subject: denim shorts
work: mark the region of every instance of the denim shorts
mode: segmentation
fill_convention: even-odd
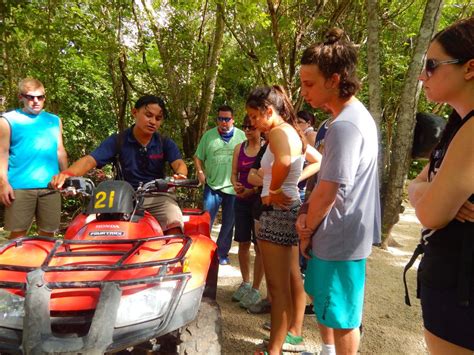
[[[364,298],[364,293],[366,266],[366,259],[350,261],[327,261],[313,256],[308,262],[304,283],[305,291],[313,298],[314,310],[319,322],[328,327],[336,329],[353,329],[359,327],[361,323]]]

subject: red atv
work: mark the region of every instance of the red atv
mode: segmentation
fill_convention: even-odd
[[[164,235],[157,220],[141,208],[144,197],[179,186],[196,187],[196,180],[158,179],[140,186],[136,191],[125,181],[104,181],[95,188],[90,180],[82,178],[69,178],[63,188],[62,193],[90,196],[87,209],[73,220],[66,232],[64,239],[45,237],[27,237],[8,242],[0,248],[0,353],[50,354],[57,353],[96,354],[111,353],[123,350],[144,353],[177,353],[182,354],[205,353],[213,354],[220,353],[220,311],[215,302],[218,267],[215,243],[210,239],[209,214],[196,209],[183,209],[185,230],[183,235]]]

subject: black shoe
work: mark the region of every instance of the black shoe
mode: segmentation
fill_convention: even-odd
[[[315,315],[314,309],[313,308],[313,304],[308,304],[310,305],[306,305],[304,314],[307,315]]]
[[[250,306],[247,310],[248,313],[257,314],[263,314],[270,313],[271,308],[271,304],[267,299],[263,299],[257,303]]]

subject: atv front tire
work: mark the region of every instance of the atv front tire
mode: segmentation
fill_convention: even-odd
[[[221,320],[221,315],[220,308],[214,300],[203,297],[201,303],[196,319],[186,326],[181,329],[178,350],[179,355],[207,354],[210,355],[221,353],[221,341],[222,337]]]

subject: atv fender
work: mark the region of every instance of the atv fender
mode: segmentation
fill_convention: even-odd
[[[122,292],[120,288],[113,282],[109,282],[104,284],[101,289],[101,293],[89,331],[87,335],[83,337],[60,338],[53,335],[51,329],[50,310],[49,306],[51,293],[52,290],[47,287],[44,278],[44,271],[40,269],[36,269],[27,275],[27,289],[25,297],[25,315],[23,323],[23,334],[22,349],[25,354],[51,354],[55,353],[70,354],[103,354],[113,339],[113,331]]]

